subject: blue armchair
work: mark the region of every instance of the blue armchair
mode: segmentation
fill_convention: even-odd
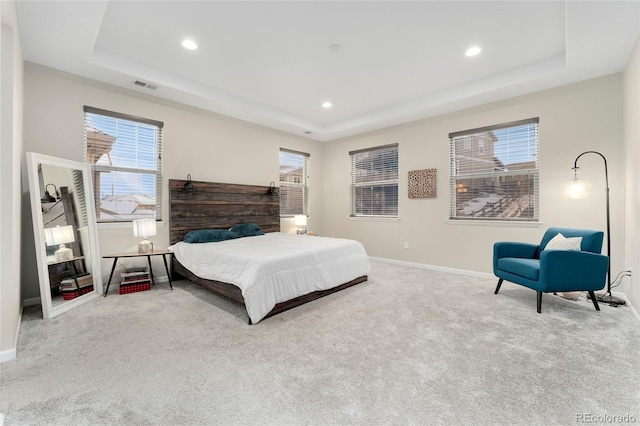
[[[553,292],[588,291],[596,310],[600,310],[595,296],[594,291],[604,289],[609,261],[609,257],[601,254],[604,232],[589,230],[556,227],[547,229],[539,245],[513,242],[498,242],[494,244],[493,271],[499,279],[495,292],[497,295],[504,280],[530,288],[537,292],[537,312],[541,313],[542,293]],[[550,240],[559,233],[568,238],[575,237],[583,237],[580,246],[581,250],[571,250],[545,249]]]

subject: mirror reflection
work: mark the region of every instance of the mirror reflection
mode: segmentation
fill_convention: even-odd
[[[27,153],[27,161],[33,226],[43,317],[51,318],[99,296],[102,291],[102,284],[98,246],[97,228],[90,177],[90,168],[87,164],[34,153]]]
[[[49,275],[49,281],[52,306],[74,299],[79,296],[94,291],[91,263],[91,258],[87,215],[85,206],[84,179],[82,170],[60,167],[44,164],[38,164],[38,176],[41,198],[42,223],[44,230],[46,257]]]

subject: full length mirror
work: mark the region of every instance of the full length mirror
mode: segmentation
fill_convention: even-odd
[[[96,220],[90,177],[90,168],[87,164],[34,153],[27,153],[27,161],[33,226],[43,317],[51,318],[90,300],[102,294],[102,284]]]

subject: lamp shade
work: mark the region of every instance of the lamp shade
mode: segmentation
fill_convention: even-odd
[[[148,219],[139,219],[133,220],[133,232],[135,237],[141,237],[145,238],[150,236],[154,236],[157,234],[156,227],[156,223],[155,219],[146,218]]]
[[[294,219],[296,227],[297,226],[306,226],[307,224],[307,216],[305,215],[295,215]]]
[[[75,242],[75,237],[73,229],[73,226],[69,225],[64,226],[57,226],[53,228],[48,228],[44,229],[45,233],[45,238],[46,244],[50,246],[68,243]]]
[[[564,197],[570,199],[584,199],[589,197],[592,185],[590,181],[588,181],[577,179],[576,179],[563,183],[561,188]]]

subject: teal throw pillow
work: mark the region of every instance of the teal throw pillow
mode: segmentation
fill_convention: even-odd
[[[186,234],[184,238],[184,242],[191,243],[199,243],[218,242],[233,239],[239,238],[242,236],[237,233],[229,230],[223,229],[203,229],[201,230],[196,230],[190,231]]]
[[[229,230],[238,234],[242,237],[255,236],[264,235],[264,233],[258,225],[253,223],[243,223],[239,224],[236,224]]]

